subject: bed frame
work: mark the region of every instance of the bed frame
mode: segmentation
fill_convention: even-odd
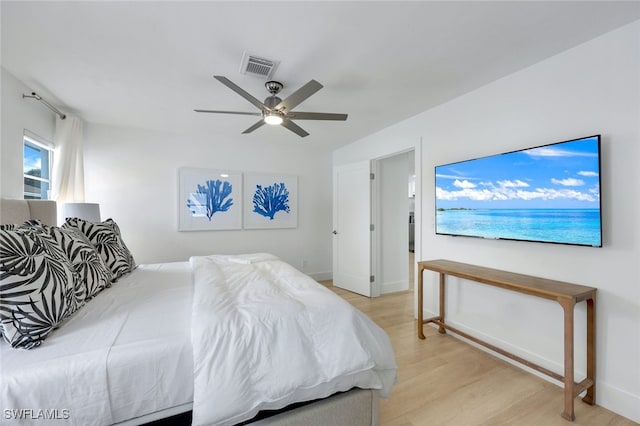
[[[317,426],[342,425],[359,426],[377,426],[379,422],[379,391],[372,389],[363,389],[355,388],[347,392],[341,393],[303,405],[294,404],[293,408],[280,410],[270,414],[266,419],[264,414],[259,414],[256,420],[246,424],[262,426],[292,426],[296,425]],[[55,201],[45,200],[27,200],[1,199],[0,204],[0,223],[7,224],[11,223],[20,224],[31,219],[36,219],[53,226],[57,225],[57,206]],[[177,407],[173,407],[123,422],[119,425],[138,425],[182,414],[191,410],[191,403]]]

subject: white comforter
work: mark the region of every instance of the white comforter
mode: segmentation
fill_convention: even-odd
[[[387,335],[367,317],[338,296],[287,264],[268,254],[192,257],[190,261],[194,284],[194,300],[192,316],[192,341],[194,361],[193,425],[233,424],[253,417],[259,410],[280,408],[294,402],[324,397],[355,387],[380,389],[382,397],[387,397],[397,378],[394,354]]]

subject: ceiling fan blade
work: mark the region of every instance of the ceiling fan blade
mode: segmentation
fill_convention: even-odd
[[[247,92],[225,77],[221,76],[215,76],[213,77],[247,100],[258,108],[262,110],[270,110],[262,102]]]
[[[298,120],[330,120],[345,121],[348,116],[347,114],[331,113],[305,112],[299,112],[295,111],[297,112],[292,112],[286,115],[290,118]]]
[[[210,110],[194,109],[195,112],[206,113],[216,113],[231,114],[246,115],[259,116],[263,115],[261,113],[247,112],[228,111],[216,110]]]
[[[287,118],[284,118],[282,123],[281,125],[295,133],[301,137],[304,137],[309,135],[309,133],[307,132],[299,126]]]
[[[309,97],[315,93],[323,87],[320,83],[314,80],[311,80],[292,94],[275,106],[274,109],[281,110],[290,111]]]
[[[263,119],[260,120],[253,125],[241,133],[246,134],[247,134],[252,132],[260,127],[265,124]]]

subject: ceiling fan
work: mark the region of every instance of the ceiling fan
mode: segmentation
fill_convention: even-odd
[[[194,109],[195,112],[232,114],[261,116],[261,119],[242,133],[246,134],[252,132],[264,124],[281,125],[303,138],[310,134],[291,120],[334,120],[343,121],[347,120],[347,114],[291,111],[298,105],[323,87],[319,82],[312,80],[307,83],[283,100],[276,96],[284,86],[278,81],[266,81],[265,86],[270,94],[263,103],[225,77],[221,76],[213,76],[219,81],[260,109],[260,112],[246,112]]]

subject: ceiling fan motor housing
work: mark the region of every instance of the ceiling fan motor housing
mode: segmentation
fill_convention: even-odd
[[[273,96],[267,97],[264,102],[265,106],[270,109],[274,109],[278,104],[282,102],[282,100],[278,97],[274,95]]]

